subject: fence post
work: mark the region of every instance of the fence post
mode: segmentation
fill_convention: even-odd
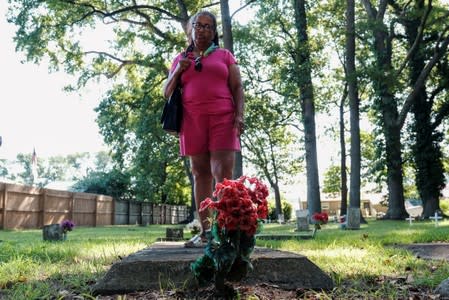
[[[131,200],[127,200],[128,202],[128,219],[127,224],[130,225],[131,221]]]
[[[144,220],[143,213],[143,202],[140,202],[140,224],[138,225],[144,225],[144,221],[143,218]]]
[[[69,205],[69,219],[73,221],[74,219],[74,210],[75,204],[74,206],[75,202],[75,194],[73,191],[71,194],[71,197]]]
[[[2,216],[2,229],[6,229],[6,214],[7,196],[7,189],[8,185],[6,184],[4,184],[3,196],[2,198],[3,202],[2,207],[3,207]]]
[[[45,214],[46,208],[45,206],[47,197],[47,193],[46,189],[42,189],[42,194],[40,198],[41,203],[40,204],[40,218],[39,222],[41,227],[43,227],[45,224]]]
[[[98,206],[99,200],[98,202],[99,196],[96,196],[95,199],[95,208],[94,227],[97,227],[98,217]]]
[[[112,197],[111,201],[112,201],[111,207],[112,205],[111,220],[111,225],[115,225],[115,221],[116,217],[115,219],[116,211],[116,199]]]

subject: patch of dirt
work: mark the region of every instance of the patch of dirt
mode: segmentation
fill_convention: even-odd
[[[197,290],[183,291],[158,291],[154,290],[142,292],[131,293],[124,295],[99,296],[95,299],[102,300],[115,300],[119,299],[136,300],[163,300],[198,299],[212,300],[227,299],[275,300],[306,299],[312,300],[319,299],[391,299],[392,295],[388,292],[384,295],[378,291],[382,290],[384,285],[388,285],[390,289],[393,288],[396,292],[395,299],[400,300],[444,300],[449,299],[433,293],[433,291],[424,287],[414,287],[405,283],[403,278],[387,278],[383,276],[364,286],[363,290],[360,290],[360,286],[355,287],[352,281],[342,282],[342,286],[332,291],[317,291],[300,289],[292,290],[286,290],[274,285],[264,284],[260,284],[251,286],[247,285],[233,286],[237,293],[238,297],[224,297],[216,293],[213,287],[202,288]]]
[[[266,300],[289,299],[300,299],[301,296],[304,295],[304,291],[300,289],[296,290],[287,290],[279,288],[278,286],[265,284],[259,284],[257,285],[235,285],[234,288],[237,293],[238,297],[227,297],[217,294],[213,286],[197,289],[199,290],[173,291],[157,291],[153,290],[149,291],[132,293],[126,294],[126,299],[170,300],[181,299],[203,299],[207,300],[230,299],[255,299]],[[119,296],[125,296],[123,295],[112,295],[108,296],[97,296],[97,300],[112,300],[119,299]]]

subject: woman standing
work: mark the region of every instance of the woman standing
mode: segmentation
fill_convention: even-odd
[[[226,178],[231,180],[235,157],[235,151],[240,151],[240,143],[239,138],[244,128],[244,96],[240,73],[235,57],[228,50],[218,47],[218,38],[216,17],[208,11],[200,11],[191,18],[191,42],[185,54],[181,53],[175,57],[163,91],[166,98],[170,97],[179,79],[182,85],[183,95],[183,118],[179,138],[181,155],[189,157],[191,164],[194,181],[194,190],[196,207],[202,227],[202,233],[188,242],[185,246],[193,246],[199,242],[204,242],[206,232],[210,227],[207,213],[198,213],[201,201],[212,196],[213,182],[221,182]]]

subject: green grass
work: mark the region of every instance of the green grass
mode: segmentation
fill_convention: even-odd
[[[436,227],[430,222],[415,222],[410,227],[407,221],[382,221],[370,220],[358,230],[340,230],[337,224],[328,224],[323,226],[314,239],[306,240],[258,240],[257,245],[303,254],[333,278],[336,285],[335,291],[322,292],[321,298],[369,298],[396,299],[407,298],[408,289],[398,289],[396,280],[405,280],[409,287],[432,289],[449,276],[449,263],[445,261],[427,261],[418,259],[409,253],[391,246],[398,244],[429,242],[449,242],[448,238],[449,221],[440,222],[440,226]],[[0,231],[0,299],[64,299],[64,295],[81,295],[86,299],[91,299],[90,286],[106,272],[113,263],[123,257],[149,246],[160,237],[165,237],[165,225],[152,225],[147,227],[131,226],[115,226],[96,228],[86,228],[78,227],[68,235],[68,240],[63,242],[43,242],[41,230]],[[263,234],[276,233],[294,233],[295,225],[266,224],[264,228]]]

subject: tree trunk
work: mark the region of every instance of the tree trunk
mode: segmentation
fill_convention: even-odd
[[[347,96],[347,84],[345,85],[344,94],[341,100],[339,109],[340,117],[340,133],[341,165],[340,171],[341,185],[341,202],[340,206],[341,208],[340,215],[347,215],[348,196],[347,177],[346,154],[345,132],[344,117],[345,100]]]
[[[223,39],[224,47],[233,53],[233,45],[232,26],[228,0],[220,0],[221,15],[223,32]],[[237,178],[243,175],[243,160],[242,156],[241,151],[236,152],[234,169],[233,170],[233,178]]]
[[[441,189],[444,187],[444,172],[441,159],[442,155],[439,144],[442,139],[442,135],[435,128],[434,132],[431,116],[432,112],[433,100],[428,98],[425,85],[418,90],[411,109],[414,116],[412,127],[414,134],[414,143],[412,147],[416,173],[416,184],[423,203],[423,210],[422,217],[427,218],[434,215],[435,211],[439,210],[439,197]],[[421,38],[418,45],[417,50],[413,52],[410,58],[410,86],[413,87],[424,67],[427,59],[425,50],[423,48]],[[412,18],[404,21],[406,29],[408,43],[412,48],[419,34],[420,18],[420,14],[414,13]],[[415,6],[416,10],[422,11],[425,9],[423,1],[418,1]]]
[[[387,170],[388,200],[388,209],[385,218],[390,219],[403,219],[409,215],[405,209],[403,191],[403,185],[402,162],[400,133],[401,125],[398,121],[398,107],[397,102],[393,94],[389,88],[390,75],[393,69],[391,61],[391,46],[387,27],[383,22],[386,4],[386,0],[379,1],[379,9],[376,11],[369,0],[363,0],[363,4],[367,12],[369,18],[373,23],[371,27],[374,39],[374,51],[377,71],[373,78],[373,84],[376,90],[376,100],[375,105],[381,116],[382,127],[385,139],[385,146]]]
[[[389,200],[388,210],[384,218],[391,219],[405,219],[408,215],[405,209],[404,200],[402,164],[401,150],[400,127],[384,124],[384,133],[386,141],[387,171],[387,180]],[[388,113],[386,113],[383,118],[390,119]],[[384,120],[386,124],[388,120]]]
[[[298,45],[296,51],[296,63],[298,67],[298,72],[296,77],[298,78],[298,85],[300,92],[300,100],[302,112],[302,120],[304,128],[305,140],[306,174],[307,172],[307,199],[309,214],[312,215],[317,212],[321,212],[321,208],[317,154],[315,120],[315,111],[313,91],[313,86],[311,78],[311,72],[310,49],[308,44],[307,27],[307,17],[305,7],[305,0],[294,0],[295,18],[295,26],[297,30],[297,39]]]
[[[278,219],[279,221],[279,215],[282,214],[283,214],[281,202],[281,196],[279,186],[277,183],[271,186],[273,188],[275,196],[275,206],[276,216]]]
[[[348,85],[348,91],[350,111],[351,152],[350,153],[351,161],[350,184],[350,208],[360,208],[360,185],[361,161],[360,138],[360,124],[358,86],[355,62],[355,5],[354,0],[347,0],[346,19],[346,78]],[[365,223],[362,213],[361,215],[360,213],[361,223]]]

